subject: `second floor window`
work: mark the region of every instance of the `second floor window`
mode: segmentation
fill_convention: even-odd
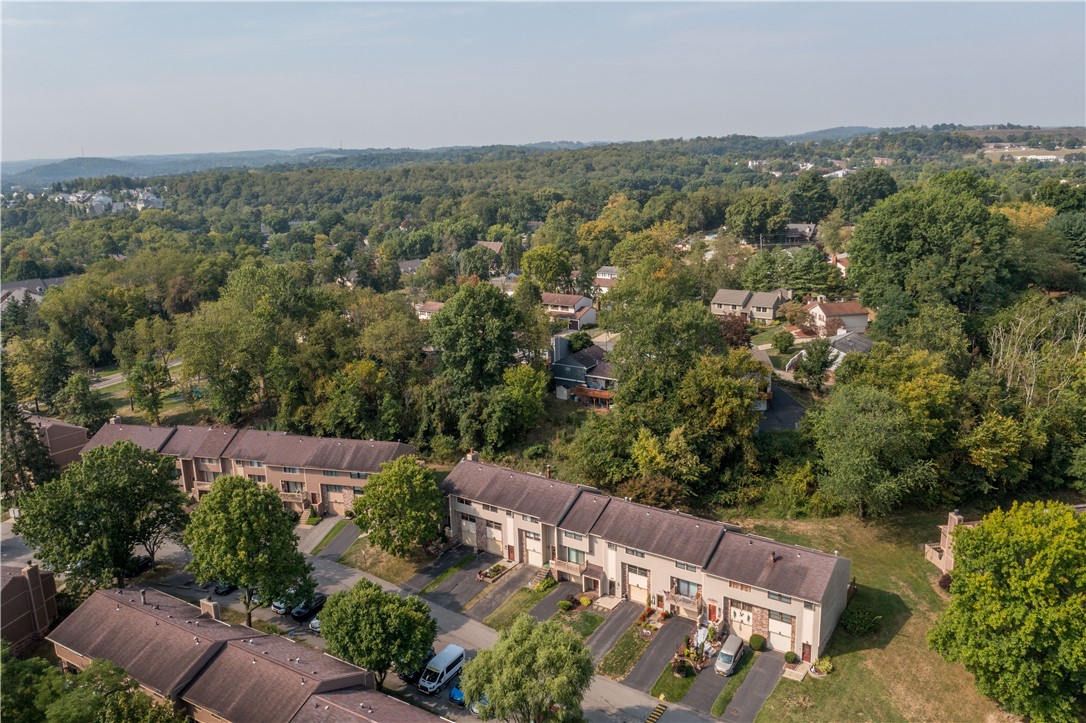
[[[323,470],[321,474],[325,477],[338,477],[340,472],[332,470]]]
[[[289,493],[300,493],[304,492],[304,485],[300,482],[282,482],[283,491]]]
[[[566,548],[567,561],[574,564],[582,564],[585,562],[586,554],[584,551],[570,548]]]
[[[292,467],[283,467],[282,469],[283,473],[288,474],[298,474],[300,469]]]
[[[563,535],[567,538],[572,539],[578,541],[582,541],[584,535],[568,531],[564,531]]]
[[[676,578],[672,578],[672,593],[690,597],[695,597],[699,587],[697,583],[692,582]]]

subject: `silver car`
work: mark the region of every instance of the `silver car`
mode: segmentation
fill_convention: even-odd
[[[733,674],[741,661],[744,653],[744,644],[741,638],[731,633],[727,638],[722,646],[715,663],[714,669],[717,674],[725,676],[729,676]]]

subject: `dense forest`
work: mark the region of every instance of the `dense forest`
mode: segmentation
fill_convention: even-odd
[[[536,469],[549,462],[566,478],[667,507],[761,505],[784,516],[845,511],[879,515],[906,504],[940,504],[1067,487],[1086,490],[1086,175],[1084,164],[994,162],[978,152],[986,138],[951,128],[802,142],[739,136],[566,148],[460,148],[433,162],[416,156],[383,168],[352,154],[287,166],[153,178],[76,179],[34,198],[16,197],[2,209],[4,281],[68,275],[42,302],[9,303],[3,318],[5,396],[92,427],[109,415],[87,384],[93,370],[115,365],[126,373],[133,410],[157,424],[170,401],[182,400],[192,421],[255,425],[310,434],[410,441],[435,460],[450,460],[472,447],[506,463]],[[857,299],[875,312],[872,354],[847,357],[829,391],[824,368],[803,378],[816,402],[799,431],[757,433],[758,364],[749,353],[750,332],[711,315],[706,304],[718,288],[776,289]],[[624,272],[600,307],[600,326],[621,334],[609,359],[620,381],[613,411],[600,416],[557,410],[549,394],[545,351],[554,328],[539,303],[542,291],[589,291],[596,268],[615,265]],[[168,207],[88,217],[52,196],[63,189],[116,191],[153,187]],[[789,222],[819,224],[817,242],[791,254],[741,241],[780,241]],[[428,299],[447,303],[428,325],[419,321],[411,304]],[[487,280],[514,269],[524,271],[510,296]],[[1034,130],[1033,142],[1075,147],[1077,135],[1055,138]],[[847,278],[825,261],[835,252],[849,253]],[[417,273],[402,276],[397,261],[424,259]],[[825,176],[841,165],[856,171],[839,179]],[[501,242],[500,255],[476,243]]]

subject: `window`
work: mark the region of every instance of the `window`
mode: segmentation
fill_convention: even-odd
[[[350,472],[350,479],[359,479],[363,480],[367,479],[367,473],[361,472]]]
[[[461,497],[457,497],[457,502],[462,505],[469,506],[471,505],[470,501],[466,499]]]
[[[537,540],[541,540],[541,537],[540,533],[528,531],[525,531],[525,539]]]
[[[692,572],[696,572],[698,566],[678,561],[674,564],[677,568]]]
[[[729,587],[733,589],[737,589],[746,592],[751,592],[751,586],[733,581],[729,581]]]
[[[584,539],[582,534],[580,534],[568,531],[564,531],[563,533],[566,538],[571,539],[578,541],[582,541]]]
[[[571,548],[565,548],[567,561],[574,564],[582,564],[585,562],[586,554],[584,551]]]
[[[263,475],[248,474],[249,479],[258,483],[265,483],[267,478]]]
[[[338,477],[340,472],[332,470],[322,470],[322,475],[325,477]]]
[[[199,463],[204,464],[217,464],[218,460],[214,458],[199,457],[195,460]]]
[[[462,514],[461,512],[461,517],[462,521],[467,522],[476,523],[476,518],[471,515]]]
[[[769,599],[779,601],[785,603],[791,603],[791,597],[783,595],[778,594],[773,592],[769,592],[768,595]]]
[[[495,513],[496,513],[500,510],[495,506],[487,504],[483,504],[482,506],[484,510]]]
[[[521,516],[522,520],[527,522],[534,523],[539,523],[539,518],[537,517],[522,514]]]
[[[607,545],[607,549],[613,551],[617,550],[617,544],[608,542]]]
[[[490,521],[486,521],[486,528],[497,530],[501,531],[502,527],[500,523]]]
[[[750,603],[735,601],[731,601],[731,609],[735,610],[739,610],[748,612],[752,612],[753,607]]]
[[[251,460],[244,463],[247,465],[256,468],[261,468],[265,467],[264,462],[256,460]]]
[[[638,567],[633,565],[627,565],[627,570],[628,574],[633,575],[639,575],[643,576],[648,577],[649,573],[647,569]]]
[[[793,616],[775,611],[771,610],[769,612],[769,619],[786,623],[793,623]]]
[[[288,474],[299,474],[299,469],[292,467],[283,467],[282,469],[283,473]]]
[[[814,608],[814,602],[804,601],[804,608],[809,610],[813,610]]]
[[[352,490],[355,495],[362,495],[364,492],[363,488],[357,487],[353,487]]]
[[[672,593],[694,598],[697,594],[699,587],[697,583],[692,582],[676,578],[672,578]]]
[[[645,553],[634,548],[626,547],[625,552],[630,555],[641,558],[645,558]]]
[[[289,493],[301,493],[304,491],[303,484],[299,482],[283,482],[282,487],[283,491]]]
[[[508,510],[506,512],[506,516],[510,518],[511,518],[515,515],[514,514],[512,511]]]
[[[346,488],[340,485],[322,485],[326,493],[340,493],[344,492]]]

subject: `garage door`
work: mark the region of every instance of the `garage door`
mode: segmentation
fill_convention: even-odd
[[[649,584],[648,577],[644,575],[632,573],[628,573],[627,599],[639,605],[643,605],[647,601],[649,593]]]
[[[782,622],[771,620],[769,622],[769,639],[768,641],[770,649],[778,651],[786,651],[791,650],[791,622]]]
[[[467,515],[461,515],[461,535],[464,545],[472,548],[476,547],[477,542],[476,525],[475,518]]]
[[[525,543],[528,564],[535,566],[542,567],[543,563],[542,545],[540,536],[536,533],[529,533],[525,534]]]
[[[502,527],[500,524],[488,521],[486,523],[486,545],[485,549],[489,552],[499,555],[503,555]]]
[[[732,601],[730,605],[730,619],[731,625],[736,634],[745,639],[749,639],[753,631],[752,621],[753,623],[752,605],[745,603]]]

